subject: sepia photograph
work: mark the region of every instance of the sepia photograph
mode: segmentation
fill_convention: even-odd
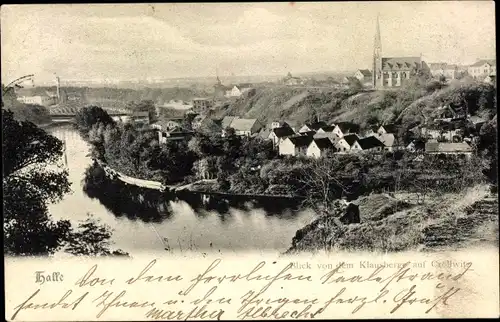
[[[6,5],[1,6],[1,53],[4,256],[13,260],[35,258],[65,259],[82,258],[133,260],[152,253],[158,258],[243,256],[247,254],[265,254],[280,258],[346,253],[395,256],[406,251],[427,256],[489,248],[498,249],[498,198],[496,46],[494,1],[400,1],[394,2],[332,2],[109,4],[72,4]],[[48,276],[31,269],[32,282],[57,281],[60,271]],[[368,258],[356,262],[360,269],[377,268]],[[294,261],[291,268],[302,269],[309,263]],[[498,265],[490,273],[498,275]]]

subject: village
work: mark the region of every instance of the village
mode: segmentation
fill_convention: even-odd
[[[381,124],[367,129],[361,130],[359,125],[349,122],[340,122],[328,123],[321,121],[303,124],[297,124],[291,121],[283,120],[277,120],[265,125],[257,119],[244,118],[236,116],[228,116],[218,119],[211,116],[214,112],[211,107],[212,101],[206,98],[193,100],[194,107],[186,112],[184,117],[176,118],[165,118],[157,122],[151,123],[148,112],[135,112],[132,116],[132,122],[156,130],[158,134],[158,141],[162,143],[182,140],[189,141],[202,126],[208,122],[217,125],[210,134],[225,137],[231,132],[235,135],[272,141],[273,145],[280,155],[303,156],[317,158],[327,156],[333,153],[342,153],[379,152],[401,150],[417,151],[433,154],[457,154],[471,156],[473,152],[473,146],[477,137],[472,130],[467,136],[465,130],[459,126],[465,124],[466,128],[478,130],[487,121],[477,116],[464,115],[459,108],[454,108],[449,104],[436,109],[436,116],[433,121],[411,129],[411,134],[415,139],[406,144],[401,138],[401,134],[396,124]]]

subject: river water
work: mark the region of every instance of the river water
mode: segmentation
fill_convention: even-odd
[[[70,125],[60,125],[46,131],[66,142],[66,162],[61,161],[59,166],[68,168],[72,192],[61,201],[48,207],[55,219],[67,219],[76,224],[81,220],[85,220],[88,214],[92,214],[113,229],[113,248],[119,248],[133,255],[162,251],[166,248],[177,253],[186,251],[207,252],[219,252],[223,253],[243,251],[259,252],[261,251],[282,252],[289,248],[296,231],[309,223],[314,217],[313,213],[306,211],[289,213],[285,212],[279,215],[272,215],[261,209],[241,209],[231,208],[223,214],[215,210],[200,209],[180,200],[171,200],[167,202],[168,216],[159,215],[162,219],[153,221],[141,220],[141,214],[123,216],[122,211],[117,211],[125,201],[115,196],[107,197],[105,192],[100,198],[90,198],[84,191],[85,170],[93,163],[89,155],[90,147]]]

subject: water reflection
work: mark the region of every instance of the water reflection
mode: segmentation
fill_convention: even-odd
[[[296,231],[310,222],[315,215],[308,212],[296,212],[297,201],[260,199],[251,201],[246,198],[237,197],[205,196],[193,193],[161,193],[157,191],[131,186],[106,177],[104,171],[95,165],[89,156],[89,146],[70,125],[48,130],[53,134],[66,142],[69,176],[73,193],[66,195],[62,201],[49,207],[51,214],[57,219],[68,219],[74,222],[85,219],[87,213],[92,213],[114,229],[113,237],[116,248],[121,248],[131,254],[165,249],[165,242],[171,248],[182,251],[187,249],[208,251],[213,250],[269,250],[284,251],[289,247]]]
[[[261,209],[269,216],[276,216],[284,219],[293,217],[297,212],[301,200],[286,198],[252,197],[196,193],[185,191],[175,192],[171,191],[161,192],[156,190],[144,188],[126,184],[115,178],[109,177],[101,166],[94,162],[85,172],[83,190],[88,197],[99,200],[108,210],[118,217],[124,216],[131,220],[141,220],[145,222],[161,222],[172,217],[171,202],[183,201],[189,205],[197,216],[204,217],[214,210],[223,223],[231,215],[230,211],[232,208],[244,211],[252,211],[256,209]]]

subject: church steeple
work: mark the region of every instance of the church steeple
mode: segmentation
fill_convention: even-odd
[[[221,81],[218,74],[218,68],[216,68],[216,75],[217,83],[215,84],[219,85],[222,85]]]
[[[376,30],[374,42],[373,63],[373,71],[372,75],[373,83],[373,87],[375,88],[381,84],[382,80],[382,73],[381,69],[382,69],[381,63],[382,57],[382,48],[380,30],[379,19],[379,15],[377,15]]]

